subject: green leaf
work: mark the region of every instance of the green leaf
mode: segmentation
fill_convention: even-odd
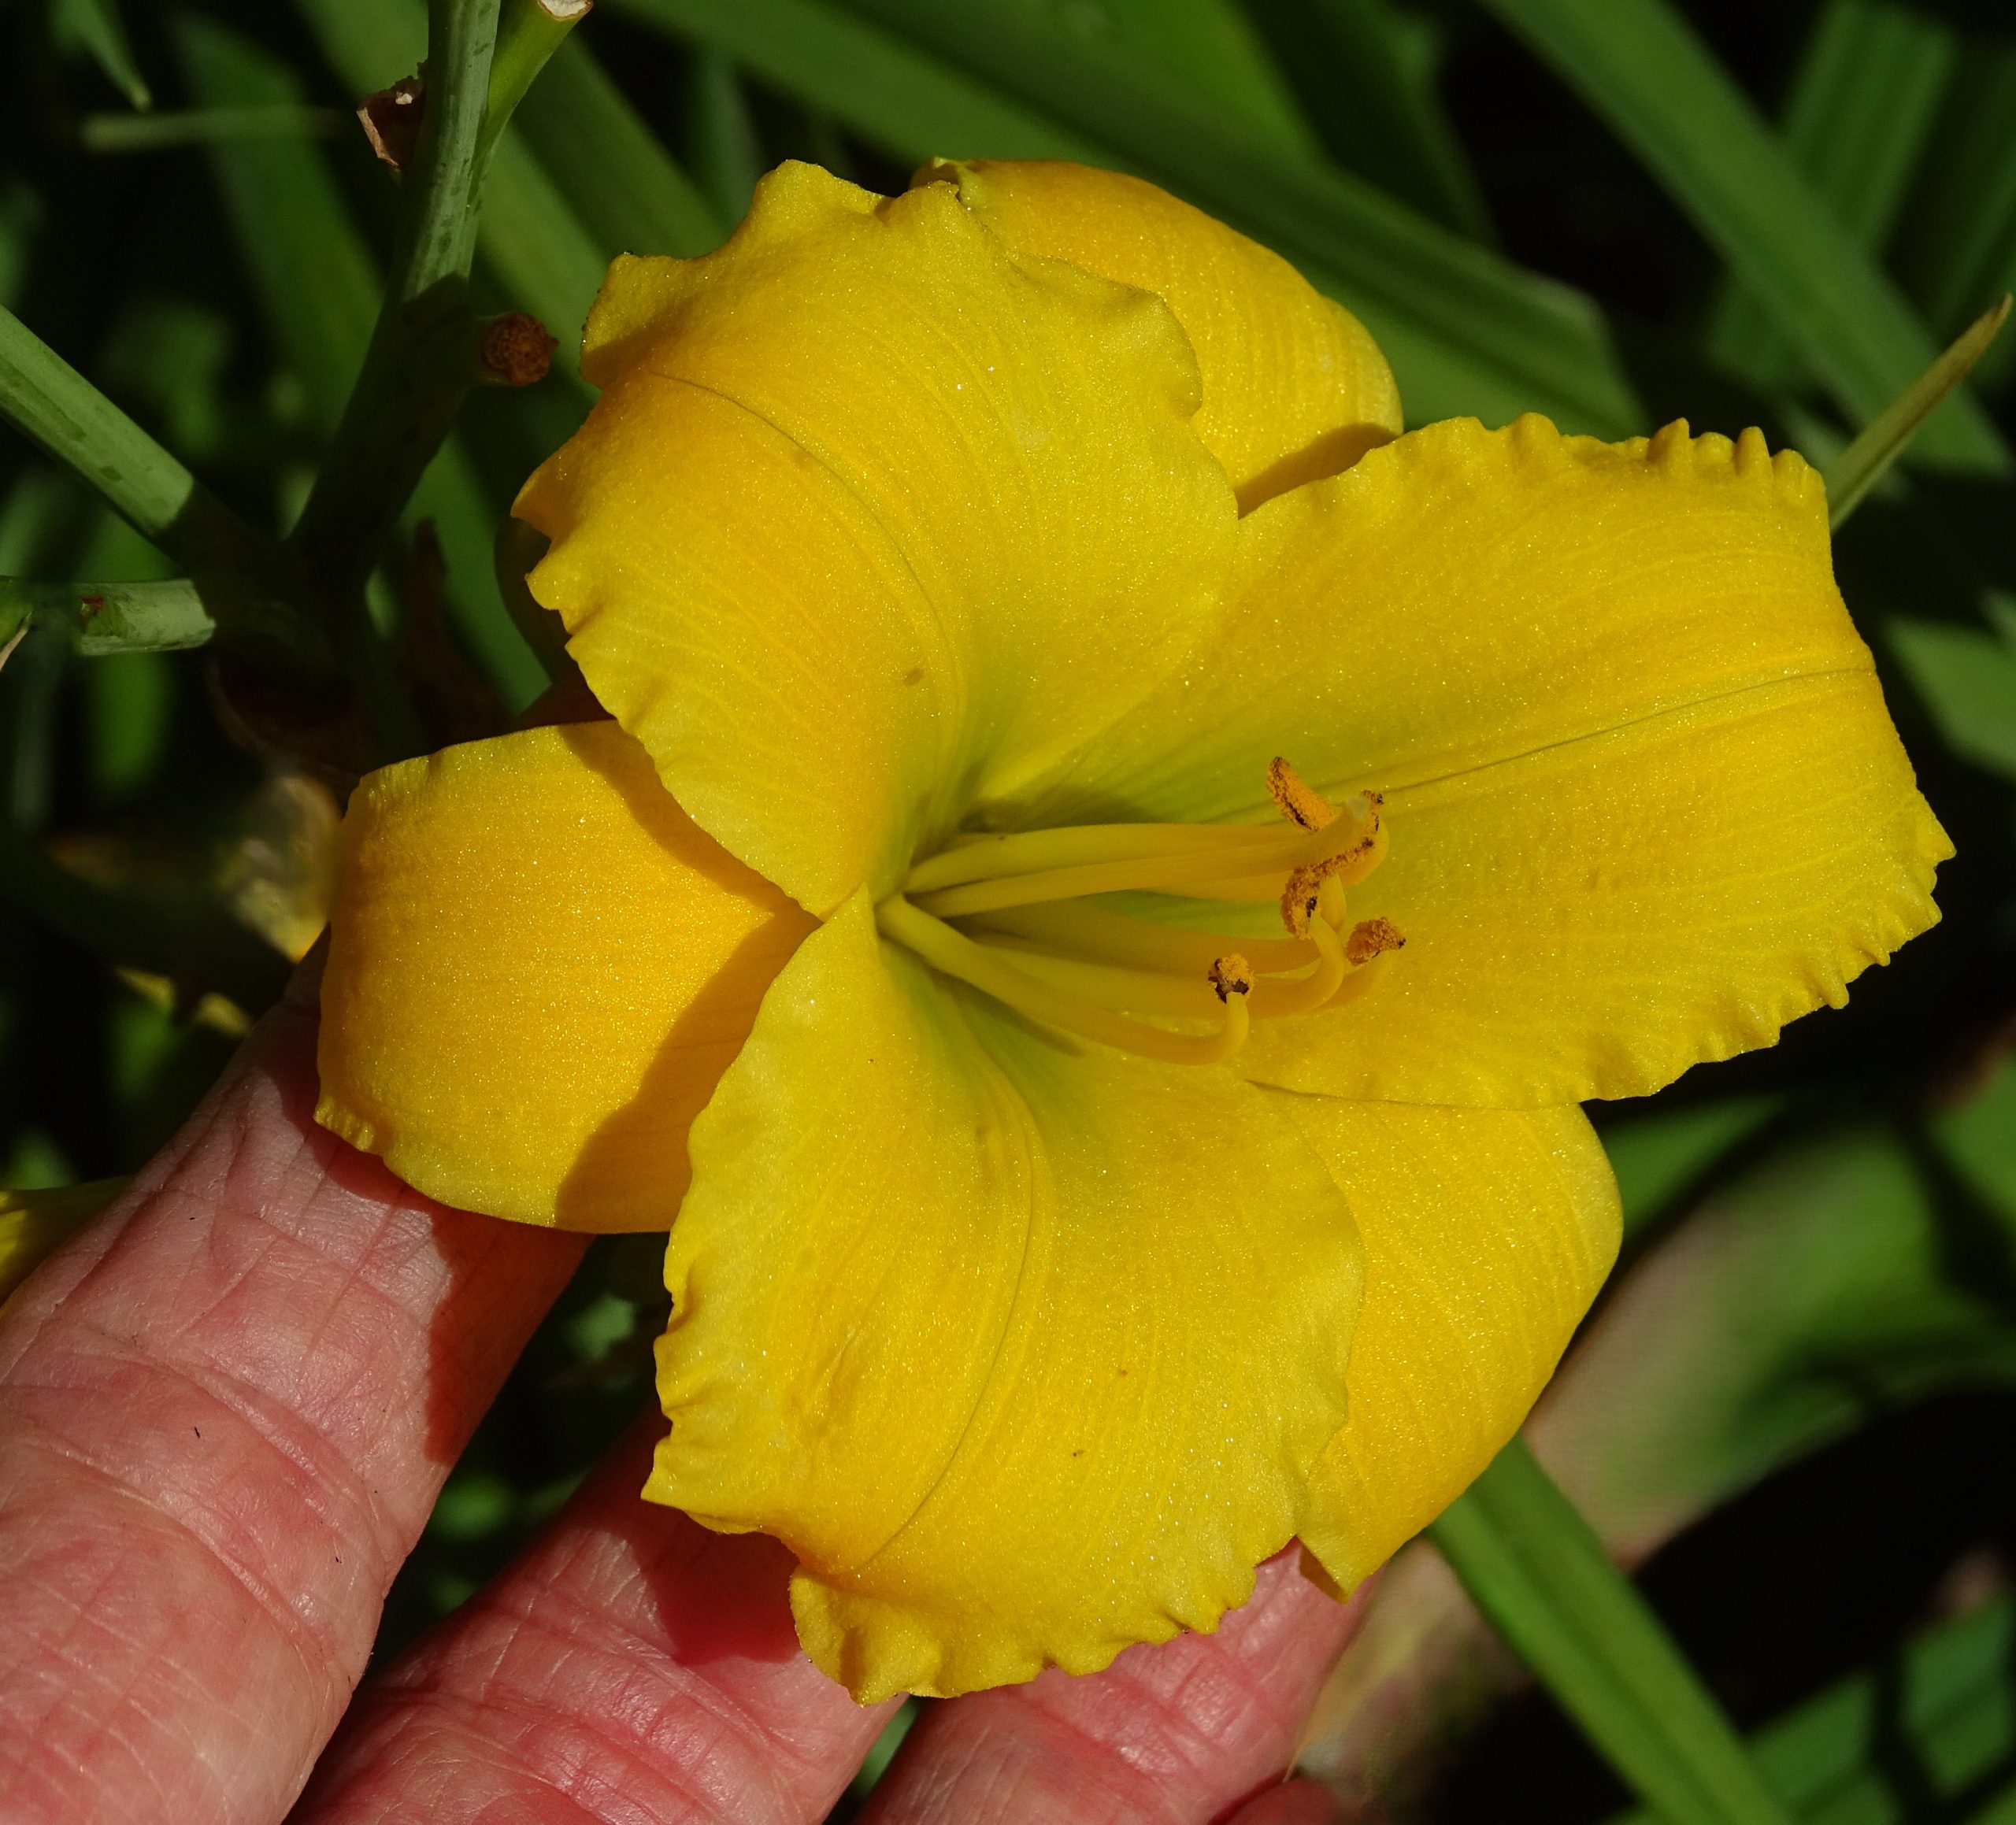
[[[1485,0],[1489,8],[1546,58],[1637,154],[1716,248],[1853,421],[1874,416],[1935,358],[1937,346],[1896,286],[1875,266],[1803,178],[1751,102],[1666,0]],[[1957,393],[1927,426],[1918,453],[1928,465],[2000,476],[2012,468],[2007,446],[1977,402]]]
[[[1282,252],[1365,321],[1394,365],[1411,421],[1469,413],[1503,422],[1527,409],[1545,412],[1572,429],[1618,436],[1639,428],[1642,413],[1618,363],[1599,313],[1587,297],[1532,275],[1434,223],[1347,172],[1282,156],[1246,136],[1184,87],[1134,60],[1062,40],[1017,11],[1013,0],[976,0],[951,15],[930,0],[854,0],[857,8],[934,45],[941,53],[1115,146],[1124,160]]]
[[[135,109],[145,111],[152,106],[150,92],[135,58],[116,0],[53,0],[50,14],[52,33],[57,43],[76,46],[91,57],[113,85],[121,91]]]
[[[1997,336],[2009,315],[2011,301],[2007,294],[1998,305],[1977,320],[1824,468],[1823,476],[1829,504],[1830,528],[1836,531],[1935,417],[1942,402],[1950,398]]]
[[[713,250],[741,216],[724,216],[670,156],[580,37],[565,44],[520,108],[517,125],[592,239],[604,263],[621,253],[695,256]]]
[[[1955,752],[1984,768],[2016,780],[2016,647],[1982,631],[1896,616],[1886,623],[1882,633],[1912,684],[1929,709],[1944,739]]]
[[[739,223],[747,213],[762,168],[762,154],[743,84],[731,60],[703,47],[693,53],[687,98],[687,150],[697,178],[722,221]]]
[[[1398,12],[1388,0],[1250,0],[1253,12],[1329,150],[1345,165],[1443,224],[1482,242],[1493,238],[1480,190],[1459,139],[1434,87],[1432,63],[1418,42],[1425,22]]]
[[[2006,1298],[2016,1238],[2016,1070],[2004,1070],[1977,1102],[1920,1128],[1867,1121],[1812,1131],[1707,1200],[1618,1284],[1529,1430],[1540,1451],[1612,1549],[1632,1560],[1778,1468],[1848,1434],[1873,1416],[1955,1387],[2016,1386],[2016,1331]]]
[[[2016,1653],[2016,1609],[2006,1597],[1919,1636],[1893,1659],[1858,1672],[1806,1701],[1751,1738],[1752,1754],[1768,1783],[1801,1818],[1835,1825],[1887,1825],[1922,1815],[1973,1825],[2016,1818],[2015,1787],[2008,1774],[2016,1742],[2016,1686],[2010,1670]],[[1652,1825],[1650,1813],[1619,1814],[1610,1825]]]
[[[519,133],[507,132],[495,149],[484,191],[480,240],[485,268],[512,305],[531,311],[559,341],[554,369],[580,391],[576,364],[582,330],[609,263],[602,247],[569,207],[556,183]]]
[[[1244,132],[1290,156],[1314,157],[1321,146],[1282,72],[1242,10],[1224,0],[1023,0],[1027,14],[1061,35],[1096,46],[1103,45],[1156,66],[1210,101]]]
[[[1600,1135],[1618,1183],[1627,1236],[1642,1230],[1736,1146],[1756,1134],[1782,1108],[1781,1099],[1773,1095],[1724,1099],[1700,1105],[1633,1114],[1603,1129]]]
[[[1669,1825],[1786,1825],[1787,1816],[1766,1787],[1732,1728],[1642,1598],[1614,1564],[1593,1531],[1536,1462],[1522,1440],[1515,1439],[1430,1529],[1430,1536],[1477,1605],[1623,1778]]]
[[[79,123],[79,141],[87,150],[102,154],[139,153],[234,140],[259,140],[328,137],[350,124],[335,110],[295,103],[154,112],[145,115],[92,114]]]
[[[1791,87],[1779,134],[1786,154],[1857,245],[1873,254],[1884,246],[1937,115],[1956,56],[1957,40],[1950,27],[1892,0],[1829,0],[1815,25]],[[1766,385],[1783,385],[1805,377],[1799,352],[1773,326],[1769,315],[1732,276],[1726,279],[1706,339],[1709,351],[1725,366]]]
[[[282,357],[306,391],[311,424],[324,439],[334,433],[363,360],[383,287],[374,261],[354,226],[323,150],[299,139],[253,145],[213,143],[209,160],[240,254]],[[306,106],[300,83],[289,68],[250,39],[202,14],[186,13],[175,20],[175,42],[192,95],[222,113],[300,109]]]
[[[744,0],[733,6],[713,4],[711,0],[604,0],[611,12],[710,48],[802,102],[824,109],[902,162],[919,164],[936,155],[1062,159],[1099,163],[1101,148],[1040,110],[1023,106],[931,54],[821,0]]]
[[[2000,294],[2016,288],[2016,136],[2008,128],[2016,113],[2016,43],[1972,43],[1951,87],[1940,128],[1914,193],[1899,256],[1907,283],[1936,331],[1950,335]],[[1982,378],[2006,375],[2016,358],[2016,346],[2006,344],[1992,353]]]
[[[1284,155],[1243,135],[1176,80],[1106,48],[1072,43],[991,2],[947,13],[922,0],[875,0],[885,29],[817,0],[745,0],[730,8],[699,0],[610,0],[623,14],[707,44],[909,161],[943,155],[1069,158],[1135,170],[1166,184],[1288,255],[1317,284],[1358,313],[1382,344],[1416,420],[1467,412],[1501,422],[1528,409],[1547,412],[1573,428],[1618,435],[1641,428],[1642,413],[1621,372],[1599,314],[1584,296],[1530,274],[1440,228],[1347,173]]]

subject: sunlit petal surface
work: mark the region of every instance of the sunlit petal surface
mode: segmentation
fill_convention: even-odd
[[[665,1229],[687,1184],[685,1131],[748,1031],[764,990],[813,922],[787,898],[701,832],[662,790],[643,751],[613,723],[535,730],[452,749],[372,775],[353,798],[322,1001],[320,1120],[433,1198],[494,1215],[586,1230]]]
[[[693,1131],[695,1177],[668,1257],[676,1320],[661,1348],[660,1389],[671,1423],[648,1492],[717,1525],[774,1532],[801,1558],[794,1602],[809,1650],[859,1695],[958,1690],[1028,1677],[1051,1661],[1081,1672],[1103,1665],[1125,1644],[1209,1626],[1251,1590],[1254,1567],[1292,1534],[1304,1471],[1343,1417],[1343,1372],[1358,1291],[1358,1246],[1343,1198],[1273,1097],[1219,1071],[1159,1065],[1029,1029],[980,998],[948,994],[906,953],[880,943],[859,901],[810,939],[778,980],[747,1046]]]

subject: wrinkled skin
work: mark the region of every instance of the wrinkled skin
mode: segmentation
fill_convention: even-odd
[[[728,1821],[757,1825],[821,1819],[888,1718],[889,1706],[860,1709],[798,1651],[786,1603],[788,1556],[763,1535],[720,1536],[637,1499],[655,1423],[647,1420],[517,1564],[398,1661],[358,1690],[384,1594],[458,1453],[580,1253],[582,1239],[439,1207],[313,1124],[313,990],[300,988],[260,1027],[213,1094],[113,1210],[28,1280],[0,1317],[0,1786],[10,1825],[366,1821]],[[869,1810],[872,1821],[1213,1821],[1299,1825],[1333,1816],[1321,1788],[1279,1779],[1306,1713],[1354,1618],[1302,1579],[1289,1556],[1262,1568],[1257,1594],[1217,1634],[1129,1649],[1105,1673],[1075,1680],[1058,1674],[936,1707],[907,1742]]]

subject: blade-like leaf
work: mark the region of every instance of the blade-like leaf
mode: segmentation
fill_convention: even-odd
[[[109,154],[144,152],[228,140],[326,137],[350,124],[334,110],[293,104],[159,111],[143,115],[109,113],[87,115],[79,124],[79,142],[89,151]]]
[[[2009,128],[2016,115],[2016,42],[1971,45],[1950,88],[1940,129],[1913,195],[1899,258],[1907,284],[1936,331],[1950,335],[2005,291],[2016,290],[2016,135]],[[2006,343],[1992,351],[1981,372],[1983,376],[2006,376],[2016,360],[2016,344]]]
[[[563,46],[520,108],[517,124],[568,203],[594,238],[604,263],[621,252],[690,256],[710,251],[740,217],[724,217],[669,154],[579,36]]]
[[[74,44],[86,52],[135,109],[144,111],[152,106],[150,89],[139,68],[116,0],[54,0],[50,22],[57,40]]]
[[[1932,420],[1943,401],[1951,396],[1999,332],[2010,312],[2011,299],[2008,295],[1980,318],[1826,466],[1823,475],[1830,505],[1830,525],[1837,530]]]
[[[1501,421],[1528,409],[1547,412],[1576,428],[1618,435],[1639,428],[1642,413],[1617,363],[1599,313],[1582,295],[1526,272],[1435,224],[1347,173],[1284,156],[1243,135],[1177,81],[1119,53],[1069,41],[992,3],[947,12],[909,0],[875,0],[884,28],[819,0],[746,0],[727,8],[702,0],[610,0],[623,13],[711,46],[908,161],[934,155],[1064,157],[1133,169],[1166,183],[1278,249],[1364,319],[1393,363],[1411,415],[1418,420],[1467,412]]]
[[[1642,1598],[1610,1560],[1599,1540],[1519,1439],[1515,1439],[1430,1529],[1430,1536],[1481,1610],[1621,1775],[1668,1825],[1788,1825],[1788,1816],[1766,1787],[1734,1731]]]
[[[1978,765],[2016,780],[2016,646],[1978,629],[1896,617],[1886,623],[1883,636],[1931,713],[1944,740],[1954,751]]]
[[[1282,157],[1246,135],[1188,90],[1150,67],[1103,47],[1065,43],[1006,0],[973,0],[953,14],[930,0],[853,0],[853,5],[1117,148],[1123,158],[1294,259],[1310,279],[1363,317],[1395,367],[1410,418],[1417,421],[1467,412],[1503,420],[1528,409],[1547,413],[1574,429],[1615,435],[1637,428],[1642,413],[1618,364],[1599,313],[1588,298],[1503,261],[1343,171]],[[1479,388],[1480,374],[1495,372],[1497,388]]]
[[[1346,166],[1442,224],[1478,240],[1493,239],[1482,195],[1459,139],[1435,91],[1418,39],[1427,22],[1399,13],[1388,0],[1249,0],[1250,6],[1328,149]]]
[[[1780,130],[1784,152],[1858,246],[1875,254],[1887,240],[1936,116],[1957,53],[1956,35],[1944,24],[1892,0],[1829,0],[1811,35],[1791,88]],[[1710,352],[1725,366],[1766,385],[1796,382],[1806,372],[1796,347],[1777,331],[1767,313],[1732,276],[1726,279],[1707,336]]]
[[[1867,257],[1802,177],[1755,107],[1666,0],[1486,0],[1488,8],[1547,59],[1637,154],[1720,253],[1852,419],[1873,417],[1934,359],[1937,346],[1896,286]],[[2012,464],[2006,445],[1976,401],[1962,393],[1951,398],[1919,441],[1918,453],[1927,462],[1976,472],[2007,473]]]
[[[1963,1825],[2002,1825],[2016,1816],[2016,1784],[2009,1772],[2016,1692],[2010,1668],[2016,1651],[2016,1610],[2006,1597],[1918,1637],[1895,1659],[1855,1674],[1797,1707],[1752,1738],[1752,1754],[1766,1779],[1802,1818],[1834,1825],[1881,1825],[1915,1816],[1930,1803],[1930,1816]],[[1618,1816],[1610,1825],[1653,1825],[1651,1814],[1636,1811]]]
[[[1038,0],[1028,11],[1060,33],[1095,45],[1106,42],[1162,69],[1210,101],[1244,131],[1291,156],[1314,157],[1321,147],[1285,77],[1243,13],[1229,0],[1105,0],[1093,8],[1078,0]]]
[[[693,53],[687,96],[687,149],[698,179],[722,220],[739,223],[748,210],[761,171],[761,150],[743,83],[732,61],[717,52],[702,47]]]

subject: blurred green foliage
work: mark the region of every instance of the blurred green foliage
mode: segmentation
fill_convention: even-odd
[[[2016,276],[2016,19],[1985,0],[606,0],[540,78],[499,148],[484,196],[475,280],[480,307],[532,310],[561,340],[554,375],[524,392],[479,391],[430,468],[371,594],[384,627],[412,613],[431,521],[446,567],[444,610],[461,654],[506,711],[523,707],[547,675],[506,612],[491,569],[492,535],[516,486],[587,408],[570,355],[603,266],[616,252],[700,253],[739,220],[760,170],[797,156],[888,190],[928,154],[1079,157],[1143,172],[1276,246],[1367,320],[1391,355],[1413,419],[1546,410],[1569,428],[1627,436],[1677,416],[1730,434],[1753,422],[1822,463]],[[2002,1062],[2016,1038],[2016,349],[2007,335],[1839,538],[1836,568],[1929,796],[1960,850],[1941,878],[1944,925],[1770,1052],[1699,1072],[1650,1103],[1597,1112],[1625,1184],[1633,1231],[1612,1304],[1643,1372],[1592,1475],[1692,1529],[1652,1565],[1647,1586],[1747,1722],[1807,1700],[1761,1738],[1766,1772],[1810,1819],[1943,1821],[2015,1816],[2009,1610],[1992,1594],[2016,1553],[2016,1105]],[[350,116],[361,95],[412,72],[425,42],[421,0],[0,0],[0,299],[256,527],[284,531],[299,512],[371,335],[398,197]],[[316,813],[226,734],[201,651],[89,657],[38,634],[0,672],[0,1183],[40,1186],[132,1170],[172,1131],[228,1056],[233,1020],[277,989],[285,912],[312,904]],[[664,1316],[647,1248],[598,1242],[456,1472],[387,1612],[388,1647],[454,1605],[509,1556],[648,1397],[647,1343]],[[159,582],[174,567],[20,439],[0,432],[0,576],[53,585]],[[1569,1738],[1518,1759],[1495,1737],[1490,1801],[1452,1773],[1446,1816],[1595,1819],[1617,1800]],[[1918,1640],[1959,1564],[1980,1568],[1976,1609]],[[1758,1617],[1733,1597],[1764,1576],[1803,1596]],[[1693,1342],[1667,1359],[1643,1342],[1660,1327]]]

